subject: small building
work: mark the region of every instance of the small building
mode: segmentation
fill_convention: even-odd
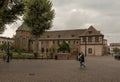
[[[110,52],[111,54],[115,54],[113,51],[114,48],[116,48],[120,49],[120,43],[110,43]]]

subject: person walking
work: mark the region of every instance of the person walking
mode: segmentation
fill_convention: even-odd
[[[78,56],[80,63],[80,68],[84,67],[85,68],[86,67],[84,63],[85,61],[84,54],[83,53],[79,53],[79,56]]]

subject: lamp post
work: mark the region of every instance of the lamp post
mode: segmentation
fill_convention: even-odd
[[[86,42],[87,38],[85,36],[85,56],[87,56],[87,40]]]
[[[9,64],[10,58],[9,47],[9,40],[8,42],[7,53],[7,61]]]
[[[87,38],[86,36],[84,40],[85,44],[85,56],[87,56]]]
[[[87,56],[87,37],[85,36],[80,37],[83,39],[81,41],[84,48],[84,55]]]

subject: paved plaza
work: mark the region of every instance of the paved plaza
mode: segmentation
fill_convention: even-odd
[[[120,82],[120,61],[116,60],[111,56],[107,56],[97,57],[89,56],[85,58],[86,62],[86,68],[84,69],[80,69],[80,66],[78,61],[74,60],[31,60],[27,59],[23,60],[13,60],[9,63],[3,62],[5,61],[0,60],[0,82]]]

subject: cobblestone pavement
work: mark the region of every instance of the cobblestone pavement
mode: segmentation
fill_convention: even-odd
[[[13,60],[9,63],[3,62],[5,61],[0,60],[0,82],[120,82],[120,61],[116,60],[111,56],[107,56],[97,57],[90,56],[85,58],[86,60],[85,65],[86,63],[86,67],[85,69],[81,69],[78,61],[74,60]]]

